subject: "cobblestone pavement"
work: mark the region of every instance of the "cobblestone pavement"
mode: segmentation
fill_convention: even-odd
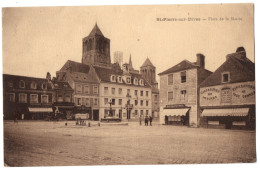
[[[122,164],[126,165],[133,164],[183,164],[206,163],[223,163],[252,162],[256,162],[256,153],[255,132],[248,131],[228,130],[180,127],[178,126],[165,126],[154,123],[153,126],[141,126],[136,122],[130,122],[128,126],[118,125],[105,125],[97,126],[97,122],[91,122],[91,127],[83,126],[76,126],[74,122],[69,122],[67,127],[64,122],[25,121],[15,123],[9,121],[4,121],[4,162],[10,166],[40,166],[83,165],[107,165]]]

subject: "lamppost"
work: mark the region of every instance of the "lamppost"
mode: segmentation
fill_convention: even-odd
[[[130,117],[130,104],[131,94],[130,96],[128,92],[126,96],[128,100],[127,101],[127,118],[129,121]]]
[[[108,114],[109,118],[111,116],[112,118],[113,114],[112,111],[113,113],[112,108],[112,102],[111,98],[109,102],[108,102],[110,105],[109,116]]]

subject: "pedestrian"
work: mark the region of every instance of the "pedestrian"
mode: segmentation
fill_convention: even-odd
[[[148,126],[148,116],[146,114],[145,121],[145,126]]]
[[[152,116],[149,117],[150,125],[151,127],[152,125]]]
[[[141,114],[139,118],[140,126],[142,125],[142,118]]]

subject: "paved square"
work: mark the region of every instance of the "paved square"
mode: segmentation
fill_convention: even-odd
[[[130,122],[128,126],[110,125],[102,125],[98,127],[96,122],[91,122],[92,127],[82,126],[76,126],[74,122],[68,122],[68,126],[64,126],[65,122],[24,121],[17,124],[10,121],[4,121],[4,161],[10,166],[38,166],[85,165],[144,164],[180,164],[203,163],[224,163],[247,162],[256,162],[256,153],[255,132],[247,131],[194,128],[171,126],[166,126],[160,125],[155,122],[153,126],[141,126],[136,122]]]

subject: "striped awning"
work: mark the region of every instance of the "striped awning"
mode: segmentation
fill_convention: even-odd
[[[179,109],[164,109],[161,114],[161,115],[166,116],[185,116],[189,109],[190,108],[183,108]]]
[[[52,108],[35,108],[29,107],[29,112],[53,112]]]
[[[249,108],[232,108],[228,109],[204,109],[201,116],[247,116],[249,111]]]

